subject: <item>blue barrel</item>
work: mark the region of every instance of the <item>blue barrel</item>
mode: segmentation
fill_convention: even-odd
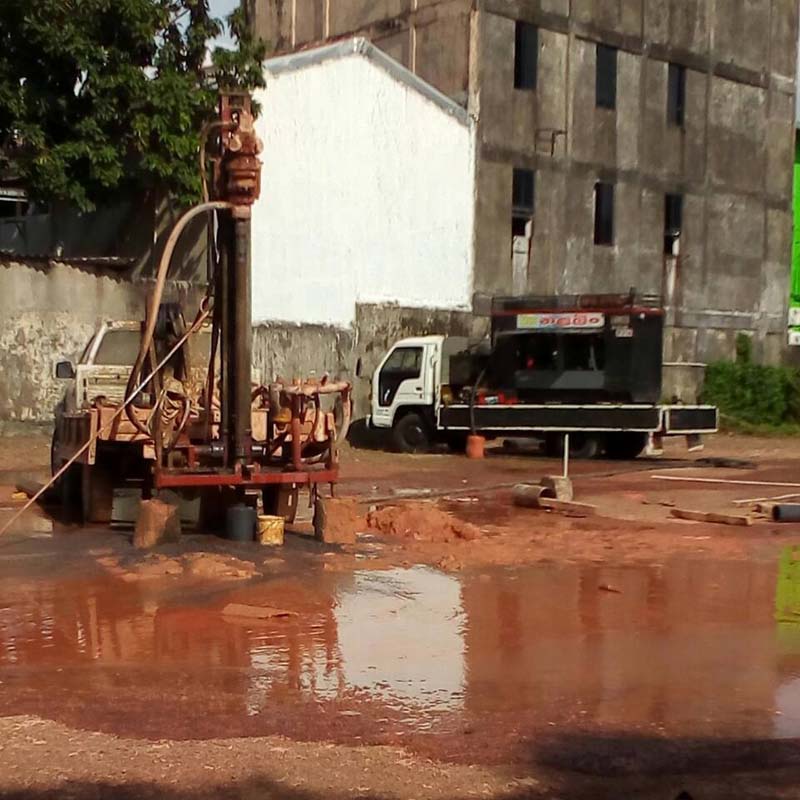
[[[225,532],[226,538],[232,541],[247,542],[254,542],[257,525],[257,514],[256,509],[243,504],[236,504],[227,508],[226,515],[226,523]]]

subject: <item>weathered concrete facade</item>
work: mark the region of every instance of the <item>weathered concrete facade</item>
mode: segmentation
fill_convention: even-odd
[[[629,286],[665,296],[670,327],[664,356],[667,362],[705,362],[732,355],[738,330],[756,333],[757,351],[764,360],[776,361],[783,350],[792,224],[790,206],[797,6],[794,2],[702,3],[558,3],[548,11],[543,4],[487,2],[475,21],[476,60],[480,70],[473,100],[479,114],[480,145],[476,267],[476,285],[487,292],[506,291],[513,279],[507,254],[513,167],[532,169],[536,177],[536,204],[526,289],[537,292],[623,291]],[[515,24],[519,17],[539,27],[539,78],[535,92],[513,89]],[[617,46],[617,108],[600,108],[594,103],[597,43]],[[594,184],[600,180],[615,185],[615,234],[613,246],[598,246],[593,242]],[[684,124],[674,125],[666,118],[669,63],[685,68]],[[683,212],[678,257],[664,255],[666,194],[683,196]],[[668,369],[668,391],[691,398],[699,371],[693,367]],[[564,130],[552,153],[536,132],[548,129]]]
[[[778,361],[784,350],[792,225],[791,200],[798,9],[794,0],[474,0],[249,0],[256,30],[280,53],[350,34],[366,35],[392,56],[465,107],[477,121],[474,278],[475,294],[625,291],[632,286],[643,292],[664,294],[668,317],[665,361],[697,364],[732,355],[737,331],[754,334],[757,354],[766,361]],[[534,197],[528,229],[513,231],[528,243],[524,260],[512,258],[514,169],[533,172]],[[516,89],[516,39],[520,22],[536,28],[535,85]],[[613,185],[613,240],[595,245],[595,184]],[[596,96],[598,46],[615,48],[614,108],[603,107]],[[669,368],[667,392],[691,399],[702,369],[690,366]],[[665,196],[680,196],[682,211],[676,246],[665,254]],[[669,118],[668,106],[674,71],[681,74],[681,119]]]
[[[354,36],[364,36],[377,45],[386,53],[449,96],[466,106],[469,87],[470,33],[473,0],[245,0],[257,35],[267,41],[272,53],[283,53],[331,40]]]

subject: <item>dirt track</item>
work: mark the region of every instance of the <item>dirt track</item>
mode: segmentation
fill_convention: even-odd
[[[406,457],[371,451],[345,451],[341,492],[362,501],[365,533],[354,546],[325,548],[299,535],[280,553],[196,536],[161,549],[161,561],[132,554],[126,525],[111,531],[59,526],[49,535],[46,512],[19,529],[0,545],[0,731],[0,796],[309,798],[314,797],[675,797],[684,789],[696,797],[794,797],[800,776],[800,635],[795,633],[800,577],[793,565],[800,528],[756,517],[748,528],[671,520],[672,507],[741,513],[732,500],[788,493],[793,489],[656,480],[653,475],[800,484],[800,455],[793,441],[719,437],[702,456],[746,458],[757,466],[734,469],[692,465],[678,448],[662,462],[575,462],[576,499],[597,505],[599,516],[579,518],[512,507],[509,486],[558,471],[558,464],[543,459],[494,453],[482,463],[445,455]],[[47,441],[33,437],[3,440],[0,449],[0,505],[10,506],[11,483],[20,474],[46,472]],[[294,616],[256,623],[224,615],[229,605],[283,608]],[[366,534],[370,507],[400,521]],[[441,535],[443,512],[478,536]]]

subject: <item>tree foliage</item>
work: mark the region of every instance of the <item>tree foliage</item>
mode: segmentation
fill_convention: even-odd
[[[250,36],[244,9],[237,9],[227,21],[237,44],[236,50],[214,50],[212,70],[206,65],[207,42],[222,31],[222,22],[210,14],[208,0],[13,0],[0,3],[0,156],[36,201],[62,200],[87,210],[128,192],[160,187],[187,203],[199,197],[197,155],[201,125],[214,115],[218,88],[252,88],[263,85],[261,65],[266,47]]]

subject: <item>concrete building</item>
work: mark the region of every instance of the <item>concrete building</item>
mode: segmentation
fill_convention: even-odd
[[[463,109],[475,126],[475,161],[472,302],[477,309],[486,295],[517,292],[555,293],[639,290],[664,294],[669,318],[665,360],[686,364],[668,369],[666,391],[690,399],[703,372],[697,365],[732,355],[739,330],[755,335],[757,357],[776,362],[785,350],[792,226],[791,207],[798,8],[793,0],[430,0],[248,0],[255,29],[278,54],[311,49],[337,39],[362,35]],[[303,197],[329,188],[329,150],[301,154],[315,166],[304,166]],[[298,93],[292,125],[302,128],[314,115]],[[326,106],[331,137],[344,117]],[[371,329],[356,326],[354,336],[371,337]],[[396,128],[397,141],[404,141],[406,130]],[[264,184],[270,197],[269,169]],[[393,285],[386,266],[387,289]]]

